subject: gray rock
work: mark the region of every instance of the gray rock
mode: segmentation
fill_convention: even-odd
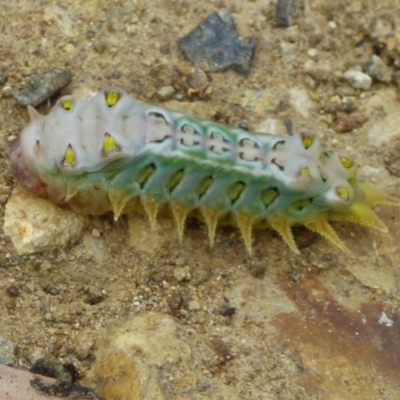
[[[300,10],[304,8],[303,2],[300,0],[278,0],[277,2],[275,15],[276,25],[279,27],[289,27],[291,24],[291,20],[298,14]]]
[[[23,87],[18,89],[13,89],[12,93],[13,95],[20,105],[25,106],[29,105],[33,106],[37,106],[66,86],[71,82],[72,76],[71,72],[67,69],[61,68],[55,68],[43,73],[30,76]]]
[[[15,351],[15,347],[16,347],[14,343],[5,339],[4,337],[0,336],[0,364],[7,365],[13,365],[15,361],[15,357],[14,353]]]
[[[254,54],[255,48],[255,43],[250,39],[243,39],[239,38],[234,22],[230,14],[226,12],[215,12],[209,16],[188,34],[178,41],[179,48],[187,57],[191,61],[197,66],[208,72],[214,72],[224,70],[230,68],[241,74],[248,75],[250,71],[250,64]]]
[[[343,75],[343,76],[353,88],[364,90],[368,90],[371,86],[372,84],[372,80],[370,76],[360,71],[350,69],[352,70],[347,70]]]
[[[160,100],[165,101],[170,99],[174,96],[175,92],[175,90],[173,86],[169,85],[161,88],[157,91],[157,95]]]
[[[376,80],[383,83],[391,83],[393,73],[390,67],[385,64],[380,57],[376,55],[372,55],[372,56],[364,65],[364,69],[366,73]]]

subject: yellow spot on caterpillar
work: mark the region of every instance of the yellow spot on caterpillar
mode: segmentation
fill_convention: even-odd
[[[304,200],[299,200],[292,204],[291,206],[294,210],[299,211],[301,211],[312,202],[311,201],[310,199],[302,199]]]
[[[346,201],[348,201],[350,196],[348,189],[345,187],[337,187],[336,190],[337,195],[342,199]]]
[[[114,91],[109,91],[108,93],[107,91],[105,95],[107,106],[111,108],[112,107],[117,103],[120,97],[120,95],[118,92]]]
[[[172,176],[170,180],[167,184],[167,187],[170,193],[171,192],[179,185],[184,176],[184,169],[180,169],[182,170],[179,170]]]
[[[116,144],[113,138],[110,134],[106,132],[104,135],[103,142],[103,154],[107,156],[113,153],[114,152],[119,151],[119,148]]]
[[[354,165],[353,160],[345,156],[340,156],[341,164],[342,162],[343,167],[347,168],[351,168]]]
[[[302,136],[302,141],[305,149],[307,149],[313,144],[314,140],[315,139],[311,136],[304,134]]]
[[[307,167],[302,169],[301,168],[299,176],[302,177],[309,177],[310,175],[309,170]]]
[[[156,166],[152,163],[141,170],[136,178],[136,183],[137,181],[142,189],[147,181],[156,170]]]
[[[70,98],[66,98],[61,101],[61,105],[63,109],[68,111],[72,108],[73,104],[73,100]]]
[[[206,178],[201,182],[197,191],[199,198],[201,198],[207,191],[213,183],[214,182],[214,178],[211,176],[210,176]]]
[[[236,182],[230,187],[228,191],[228,195],[231,200],[232,204],[236,202],[239,198],[244,190],[246,186],[243,182]]]
[[[272,188],[265,190],[262,196],[262,200],[264,203],[267,208],[276,198],[279,194],[279,193],[276,189]]]
[[[71,144],[69,144],[66,150],[65,155],[63,160],[63,164],[69,166],[73,166],[75,163],[75,154],[72,148]]]

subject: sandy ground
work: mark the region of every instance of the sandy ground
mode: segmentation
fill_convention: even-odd
[[[15,347],[11,365],[26,370],[40,357],[77,367],[81,383],[91,387],[107,399],[206,399],[400,399],[400,249],[397,239],[400,232],[399,210],[385,206],[377,211],[390,230],[388,236],[349,224],[335,225],[352,254],[343,254],[324,240],[300,230],[296,233],[303,254],[295,256],[273,231],[256,232],[253,257],[249,257],[236,229],[219,229],[214,249],[209,250],[205,226],[195,221],[188,224],[183,244],[179,244],[171,219],[161,220],[159,230],[153,234],[142,217],[124,217],[115,224],[110,216],[90,219],[80,238],[54,251],[18,256],[10,240],[0,230],[0,336]],[[400,7],[396,0],[368,1],[304,1],[295,14],[290,28],[274,27],[275,2],[269,1],[134,1],[21,1],[0,3],[0,74],[9,78],[0,88],[0,227],[3,223],[5,206],[15,184],[8,168],[8,151],[28,119],[27,111],[10,96],[10,89],[20,86],[28,76],[57,66],[71,69],[74,81],[62,92],[85,96],[107,86],[118,86],[142,100],[233,125],[246,122],[252,130],[285,131],[283,120],[290,119],[296,128],[309,128],[318,132],[325,146],[357,158],[362,177],[399,199],[400,113],[396,78],[400,73]],[[193,80],[192,64],[177,50],[177,40],[213,11],[229,10],[242,37],[252,37],[258,47],[248,78],[229,70]],[[391,81],[375,79],[370,90],[353,89],[341,76],[348,69],[359,69],[374,53],[383,60]],[[122,394],[107,388],[107,374],[118,374],[118,362],[112,356],[125,361],[129,385],[145,373],[149,380]],[[170,84],[182,100],[160,101],[157,91]],[[188,89],[208,86],[213,90],[206,97],[191,99]],[[54,99],[37,109],[46,114]],[[139,339],[133,344],[125,337],[126,332]]]

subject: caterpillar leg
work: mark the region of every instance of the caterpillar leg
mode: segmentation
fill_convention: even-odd
[[[289,218],[279,214],[268,216],[267,220],[271,227],[277,231],[282,238],[288,245],[295,254],[301,254],[295,242],[291,229],[291,225]]]
[[[316,232],[334,244],[343,251],[350,254],[350,251],[345,244],[344,244],[328,221],[328,216],[324,213],[325,214],[320,214],[310,219],[310,221],[304,223],[305,226],[312,231]]]

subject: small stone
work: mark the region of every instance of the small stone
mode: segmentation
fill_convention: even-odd
[[[254,55],[255,47],[255,43],[250,39],[243,39],[239,37],[232,16],[226,12],[215,12],[210,15],[188,34],[179,40],[178,44],[179,48],[187,57],[191,61],[197,66],[208,72],[214,72],[230,68],[241,74],[248,75],[250,71],[250,64]]]
[[[363,65],[366,73],[376,80],[383,83],[391,83],[393,73],[390,67],[385,64],[380,57],[376,55],[372,55],[372,57]]]
[[[367,116],[363,114],[356,113],[352,114],[348,114],[343,112],[338,112],[336,118],[336,123],[334,127],[334,130],[339,133],[343,133],[352,131],[357,128],[358,128],[368,120]]]
[[[173,270],[173,275],[178,282],[185,280],[189,281],[191,278],[190,270],[189,266],[184,266],[186,267],[178,267]]]
[[[83,301],[87,304],[91,305],[95,305],[100,303],[106,299],[106,294],[102,291],[96,288],[89,288],[87,291],[86,295],[86,299]]]
[[[337,29],[337,25],[336,22],[331,20],[331,21],[328,22],[328,27],[330,31],[335,31]]]
[[[36,361],[32,367],[31,366],[30,372],[41,375],[54,378],[58,376],[59,372],[59,366],[57,365],[53,362],[46,358],[41,358]]]
[[[11,240],[16,249],[18,254],[27,254],[50,250],[66,244],[71,240],[77,238],[85,224],[86,218],[78,215],[72,211],[57,206],[45,199],[37,197],[20,186],[16,186],[13,191],[6,205],[4,220],[4,233],[11,238]]]
[[[370,28],[370,32],[369,35],[374,39],[384,42],[387,37],[393,33],[393,26],[391,22],[387,19],[384,19],[380,18],[373,21]]]
[[[100,231],[98,229],[94,228],[91,233],[93,234],[91,235],[97,238],[99,238],[101,235]]]
[[[343,76],[353,88],[364,90],[368,90],[371,87],[372,83],[372,78],[368,75],[360,71],[356,70],[347,70],[343,75]]]
[[[69,54],[75,54],[77,50],[75,46],[73,44],[69,43],[65,46],[64,47],[64,51]]]
[[[12,90],[13,95],[20,105],[24,106],[31,105],[35,107],[42,103],[61,89],[68,85],[71,81],[72,77],[70,70],[63,68],[55,68],[40,74],[33,75],[26,79],[26,84],[21,88]]]
[[[15,351],[15,347],[16,347],[14,343],[10,341],[5,339],[4,337],[0,336],[0,364],[7,365],[13,365],[15,361],[15,357],[14,353]]]
[[[87,336],[86,332],[81,332],[83,333],[79,334],[77,338],[76,337],[77,344],[74,349],[76,356],[79,361],[82,361],[88,358],[94,346],[94,340],[91,338]]]
[[[18,297],[20,294],[20,292],[18,288],[14,285],[10,285],[6,290],[8,295],[12,297]]]
[[[6,83],[7,79],[8,79],[7,75],[3,74],[0,73],[0,85],[4,85],[2,84]]]
[[[292,18],[297,14],[300,8],[299,6],[299,2],[291,0],[278,0],[277,2],[275,15],[276,27],[289,27],[291,23]]]
[[[292,88],[289,90],[290,102],[291,106],[304,118],[309,118],[311,110],[315,108],[315,104],[310,97],[307,90],[299,88]]]
[[[168,85],[161,88],[157,91],[157,95],[160,100],[162,101],[166,101],[170,99],[174,96],[175,92],[175,90],[173,86],[172,85]]]
[[[197,311],[201,309],[200,303],[196,300],[190,300],[188,303],[188,309],[191,311]]]
[[[223,303],[221,311],[221,315],[224,316],[231,316],[235,314],[237,310],[237,308],[230,306],[229,303]]]
[[[11,86],[7,86],[9,85],[2,87],[2,97],[7,98],[7,97],[11,97],[12,95],[12,90]]]
[[[61,293],[61,290],[58,288],[50,284],[47,284],[43,289],[43,291],[47,294],[51,294],[49,295],[55,296]]]
[[[307,53],[310,58],[314,60],[318,60],[318,54],[319,56],[318,50],[317,50],[313,48],[312,48],[308,50]]]
[[[45,358],[45,356],[42,348],[36,347],[34,347],[32,351],[28,356],[28,358],[29,362],[33,365],[34,364],[40,359],[41,359]]]
[[[183,304],[183,299],[182,295],[178,292],[174,292],[168,300],[168,305],[171,310],[172,311],[180,310]]]

